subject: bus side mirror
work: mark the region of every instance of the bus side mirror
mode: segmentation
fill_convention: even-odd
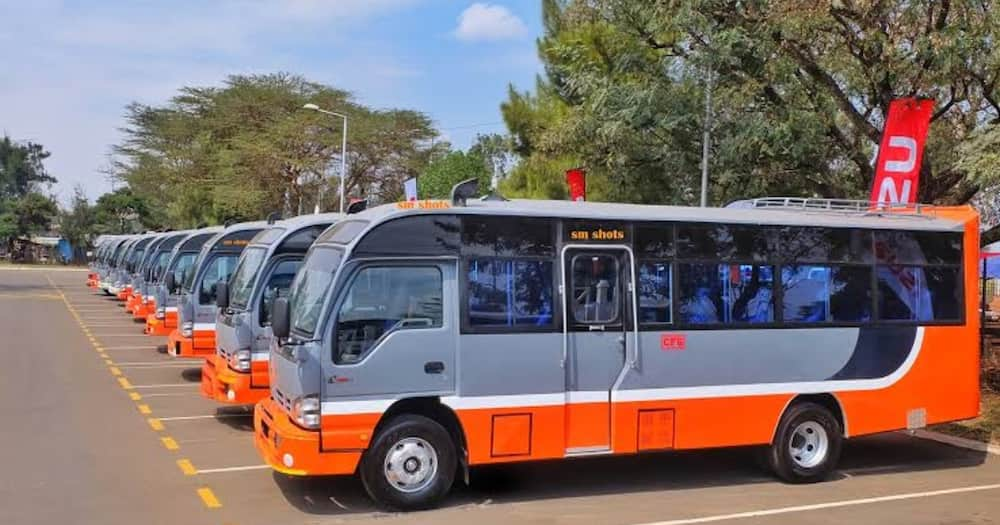
[[[229,292],[228,283],[224,281],[220,281],[215,285],[216,304],[219,308],[224,310],[229,307]]]
[[[164,284],[166,288],[168,294],[172,294],[175,287],[176,282],[175,281],[175,277],[173,272],[168,272],[164,279]]]
[[[287,298],[279,298],[274,301],[273,309],[271,313],[271,326],[273,335],[279,339],[287,339],[290,333],[290,319],[289,304]]]

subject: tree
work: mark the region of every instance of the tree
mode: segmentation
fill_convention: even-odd
[[[75,248],[84,250],[88,248],[97,232],[96,208],[90,204],[82,187],[76,186],[68,209],[60,211],[59,216],[60,233]]]
[[[58,214],[58,208],[53,199],[42,194],[31,192],[16,200],[9,200],[0,213],[0,237],[7,243],[9,252],[13,253],[15,240],[47,232],[51,227],[52,222]]]
[[[323,209],[338,209],[342,131],[341,121],[324,114],[302,109],[307,102],[348,115],[349,124],[346,195],[378,201],[395,200],[402,194],[402,181],[418,174],[429,161],[429,141],[437,135],[425,114],[406,110],[373,110],[356,103],[348,92],[283,73],[269,75],[231,76],[219,87],[185,87],[163,107],[132,104],[127,109],[125,138],[115,149],[114,176],[127,182],[134,194],[147,200],[152,210],[163,210],[163,221],[175,227],[192,227],[199,224],[262,218],[272,211],[299,212],[311,210],[321,196]]]
[[[454,185],[468,179],[475,178],[479,180],[479,188],[482,193],[486,193],[491,187],[491,179],[492,173],[488,170],[484,161],[478,154],[453,151],[442,157],[434,160],[417,180],[418,184],[418,194],[420,198],[443,199],[448,198]]]
[[[48,174],[45,169],[43,161],[51,155],[45,150],[42,145],[31,142],[21,144],[14,142],[9,136],[5,135],[0,142],[0,198],[20,198],[31,192],[39,190],[41,185],[55,183],[56,179]]]
[[[708,0],[651,3],[640,0],[544,0],[543,9],[544,34],[537,45],[547,73],[531,94],[512,90],[501,110],[522,156],[576,159],[591,172],[608,178],[608,198],[636,202],[693,204],[697,202],[706,88],[713,93],[710,196],[716,205],[733,199],[776,194],[825,197],[866,198],[873,179],[871,161],[890,100],[906,96],[932,97],[937,100],[921,181],[920,199],[926,202],[965,203],[984,185],[963,167],[958,152],[976,131],[1000,117],[1000,53],[993,44],[1000,36],[1000,15],[992,2],[896,1],[864,5],[849,1],[822,3],[781,0],[733,3]]]
[[[150,204],[146,198],[138,195],[128,186],[102,195],[98,199],[92,211],[98,233],[110,233],[119,234],[130,233],[147,229],[155,229],[161,226],[154,217]]]

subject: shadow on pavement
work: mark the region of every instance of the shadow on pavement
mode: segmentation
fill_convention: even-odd
[[[731,448],[725,449],[648,454],[631,456],[588,458],[473,468],[469,487],[458,480],[451,494],[443,504],[444,508],[497,503],[521,502],[558,498],[745,485],[780,482],[755,465],[755,448]],[[918,439],[899,432],[851,440],[845,445],[840,469],[833,479],[888,473],[954,469],[975,466],[985,462],[985,454]],[[274,472],[273,477],[286,500],[301,511],[317,515],[343,515],[379,513],[380,509],[369,500],[357,476],[300,478]]]

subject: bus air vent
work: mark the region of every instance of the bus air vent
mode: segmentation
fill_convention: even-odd
[[[477,178],[472,178],[461,182],[452,187],[450,200],[453,206],[466,206],[466,201],[470,198],[475,197],[479,191],[479,182]]]

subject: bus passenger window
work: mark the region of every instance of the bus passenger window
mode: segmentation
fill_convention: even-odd
[[[468,268],[468,312],[470,325],[480,327],[498,326],[541,327],[552,327],[554,322],[552,296],[552,262],[546,261],[491,259],[471,259]]]
[[[639,303],[640,323],[670,323],[672,319],[671,312],[671,267],[669,263],[661,262],[646,262],[639,265],[639,290],[638,299]]]
[[[783,301],[783,321],[798,323],[849,322],[858,322],[870,320],[871,302],[871,267],[852,267],[805,265],[798,266],[783,266],[782,271]]]
[[[399,330],[442,327],[442,278],[440,270],[435,267],[415,267],[389,266],[365,268],[356,275],[337,315],[336,336],[337,344],[335,362],[339,364],[351,364],[359,362],[384,336]]]
[[[958,278],[959,270],[955,268],[945,268],[887,265],[880,265],[876,268],[878,279],[878,297],[879,319],[886,320],[931,321],[938,320],[960,320],[959,296],[961,289]]]
[[[279,263],[270,276],[263,292],[260,306],[259,323],[262,326],[270,326],[270,316],[274,301],[278,298],[286,298],[289,296],[291,284],[294,279],[296,272],[303,262],[299,260],[287,260]]]
[[[616,322],[619,317],[619,297],[620,279],[618,258],[610,255],[578,255],[572,258],[572,307],[575,320],[582,323],[597,324]]]
[[[681,299],[681,318],[684,322],[694,324],[735,323],[769,323],[774,321],[773,266],[740,264],[680,264]]]

